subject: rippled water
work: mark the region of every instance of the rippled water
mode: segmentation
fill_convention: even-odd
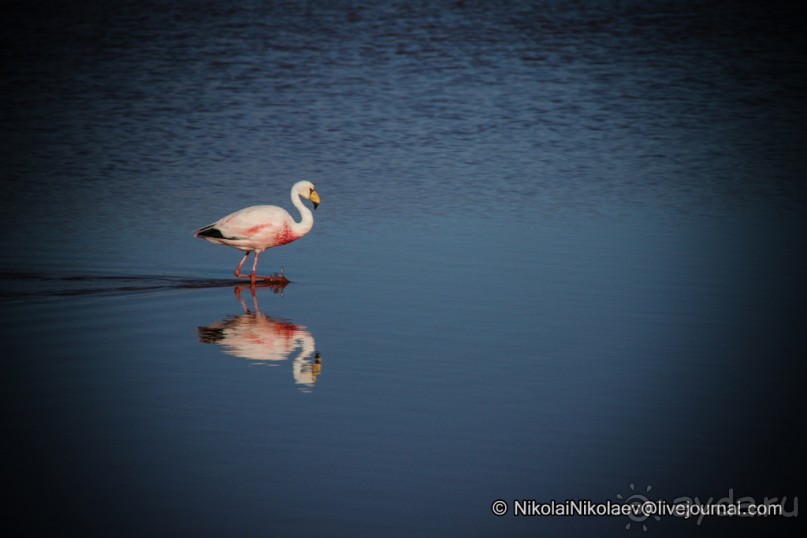
[[[805,346],[805,171],[803,31],[794,9],[680,2],[228,3],[123,2],[112,6],[67,4],[47,12],[30,5],[10,6],[2,39],[2,211],[6,221],[0,282],[9,471],[21,510],[38,530],[137,535],[506,535],[565,534],[690,533],[697,523],[675,519],[493,517],[493,499],[617,500],[637,491],[654,498],[799,495],[795,408]],[[284,269],[292,284],[253,290],[229,278],[241,255],[193,238],[193,230],[247,204],[274,203],[291,209],[288,188],[301,177],[313,180],[323,199],[309,236],[261,257],[265,271]],[[702,527],[768,532],[793,520],[706,520]]]

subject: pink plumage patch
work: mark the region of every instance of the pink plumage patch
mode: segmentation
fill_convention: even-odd
[[[249,236],[255,234],[264,228],[265,228],[269,225],[267,224],[261,224],[249,228],[245,230],[245,234]]]
[[[275,238],[276,244],[281,245],[286,244],[295,240],[299,238],[299,236],[293,233],[289,226],[286,224],[284,224],[282,229],[278,233]]]

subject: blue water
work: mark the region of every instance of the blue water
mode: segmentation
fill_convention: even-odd
[[[310,536],[627,535],[643,529],[663,535],[793,529],[794,518],[631,519],[622,517],[514,517],[514,499],[617,501],[639,491],[648,498],[787,497],[786,509],[802,490],[798,405],[804,369],[807,202],[805,172],[803,31],[794,9],[680,2],[226,3],[123,2],[91,6],[70,3],[46,12],[28,4],[9,7],[2,44],[2,215],[0,283],[6,472],[17,496],[12,510],[36,532],[139,536]],[[303,177],[314,181],[322,198],[310,235],[261,256],[262,272],[283,271],[293,282],[284,288],[250,287],[231,278],[241,253],[192,238],[194,229],[248,204],[273,203],[291,209],[289,186]],[[495,498],[507,501],[511,513],[496,518],[489,507]]]

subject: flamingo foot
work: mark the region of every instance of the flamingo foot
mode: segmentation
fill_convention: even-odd
[[[253,283],[257,280],[262,280],[269,283],[276,284],[286,284],[290,282],[283,273],[276,273],[271,275],[251,275],[250,279]]]
[[[277,273],[270,275],[265,275],[237,273],[234,275],[239,278],[249,279],[251,284],[254,285],[257,281],[261,281],[272,284],[287,284],[291,281],[287,279],[283,273]]]

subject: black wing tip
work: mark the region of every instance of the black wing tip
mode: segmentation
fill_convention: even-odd
[[[199,341],[206,344],[217,343],[221,342],[225,337],[223,328],[217,327],[212,327],[204,326],[197,328]]]
[[[224,239],[223,235],[217,228],[211,227],[206,227],[198,230],[195,235],[197,237],[204,237],[219,238]]]

